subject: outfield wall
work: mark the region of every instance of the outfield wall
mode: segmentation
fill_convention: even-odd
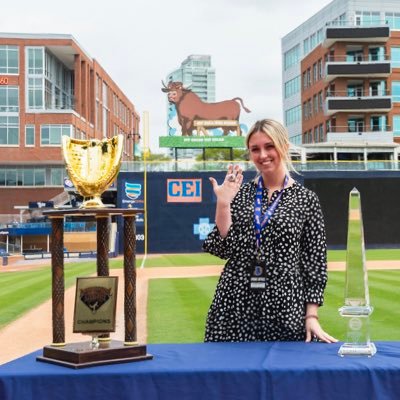
[[[400,247],[400,207],[397,200],[400,194],[400,171],[364,171],[360,172],[328,171],[306,172],[293,178],[316,192],[320,199],[326,223],[328,246],[332,248],[345,248],[347,236],[348,194],[354,186],[361,192],[366,247]],[[147,253],[173,253],[200,252],[203,240],[213,225],[215,212],[215,198],[208,177],[213,176],[220,183],[224,178],[226,172],[157,172],[147,173]],[[144,208],[145,201],[144,190],[144,174],[137,172],[121,172],[118,177],[118,207],[126,208],[130,206]],[[140,217],[137,226],[137,252],[140,254],[144,252],[145,221]],[[245,182],[255,177],[255,172],[245,171]],[[122,252],[122,229],[119,223],[119,248]]]

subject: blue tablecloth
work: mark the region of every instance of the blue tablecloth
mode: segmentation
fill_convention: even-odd
[[[223,343],[173,344],[148,345],[148,352],[154,355],[154,360],[88,368],[76,370],[35,361],[41,350],[0,366],[0,400],[28,400],[32,399],[49,400],[129,400],[152,400],[243,399],[283,400],[287,399],[326,400],[377,400],[400,399],[400,342],[376,342],[378,353],[373,357],[340,357],[336,354],[341,344],[331,344],[291,342],[271,342],[267,343]]]

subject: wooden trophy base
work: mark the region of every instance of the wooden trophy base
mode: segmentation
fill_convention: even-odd
[[[147,353],[146,345],[124,345],[124,342],[112,340],[107,342],[100,342],[98,348],[93,349],[90,341],[86,342],[72,343],[61,347],[55,346],[45,346],[43,349],[43,356],[38,356],[37,361],[45,362],[60,365],[71,368],[77,369],[95,366],[146,360],[150,360],[154,357]]]

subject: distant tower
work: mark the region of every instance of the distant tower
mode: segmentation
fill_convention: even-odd
[[[167,75],[166,82],[178,81],[182,82],[184,86],[191,89],[195,93],[204,101],[209,102],[215,102],[215,70],[211,65],[211,56],[207,55],[190,55],[181,63],[181,67]]]
[[[195,93],[205,102],[215,102],[215,70],[211,65],[211,55],[190,55],[182,62],[180,68],[168,74],[166,80],[167,86],[169,82],[178,81],[183,83],[184,87],[191,89]],[[179,156],[185,158],[191,158],[198,154],[202,150],[196,150],[189,149],[185,150],[180,150]],[[167,114],[167,121],[170,119],[170,108],[168,105]],[[170,131],[170,127],[167,122],[167,133]]]

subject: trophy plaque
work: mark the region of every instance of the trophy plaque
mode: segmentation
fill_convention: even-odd
[[[43,356],[39,356],[36,360],[74,368],[81,368],[100,365],[153,359],[152,355],[147,354],[146,345],[137,343],[136,315],[136,273],[135,260],[136,238],[135,221],[136,215],[144,212],[140,209],[105,208],[101,200],[101,194],[114,180],[119,170],[121,161],[123,141],[122,134],[102,141],[93,140],[83,141],[63,137],[63,151],[69,176],[78,191],[85,198],[82,207],[78,209],[56,209],[43,212],[50,219],[52,226],[51,257],[52,277],[52,315],[53,343],[43,348]],[[67,344],[65,340],[64,299],[64,221],[65,216],[77,216],[96,220],[97,230],[97,278],[78,278],[74,318],[74,331],[90,335],[92,339],[85,342]],[[110,340],[109,333],[115,331],[115,310],[117,287],[116,279],[109,276],[109,221],[112,216],[121,216],[123,220],[124,272],[124,313],[125,341]]]
[[[366,265],[363,226],[361,207],[361,200],[359,191],[355,188],[350,192],[349,199],[348,232],[347,242],[346,273],[344,304],[339,310],[340,315],[345,318],[347,325],[347,334],[346,341],[340,348],[338,352],[340,356],[351,355],[361,355],[372,356],[377,352],[374,343],[370,342],[369,327],[369,317],[374,309],[370,304],[368,285],[368,279]]]

